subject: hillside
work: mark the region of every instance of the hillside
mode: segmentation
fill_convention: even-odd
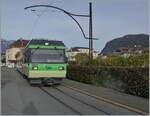
[[[143,48],[148,48],[149,46],[149,35],[143,34],[133,34],[135,35],[131,34],[133,35],[126,35],[122,37],[114,39],[106,43],[105,47],[104,48],[101,52],[101,54],[107,54],[111,53],[115,50],[119,48],[125,47],[126,48],[131,48],[135,47],[136,44],[136,47]]]

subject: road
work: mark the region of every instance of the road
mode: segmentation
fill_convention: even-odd
[[[131,115],[129,114],[135,115],[140,114],[140,113],[133,110],[130,110],[126,108],[118,106],[114,104],[106,102],[102,100],[97,99],[93,97],[82,93],[78,91],[76,91],[65,86],[68,83],[75,83],[75,82],[67,80],[65,80],[61,85],[50,87],[52,86],[46,87],[36,87],[30,86],[26,79],[24,79],[22,75],[16,71],[16,69],[4,67],[3,66],[1,70],[2,72],[2,89],[1,93],[2,97],[2,114],[5,115],[111,115],[109,114],[116,115]]]

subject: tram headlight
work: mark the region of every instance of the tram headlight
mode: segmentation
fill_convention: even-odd
[[[64,67],[62,66],[57,69],[61,70],[64,70]]]
[[[33,67],[33,70],[37,70],[39,68],[37,67]]]

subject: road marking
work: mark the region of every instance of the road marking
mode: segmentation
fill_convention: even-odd
[[[121,103],[118,103],[107,98],[102,97],[95,95],[92,94],[86,91],[80,90],[77,88],[72,86],[62,85],[73,90],[77,91],[81,93],[95,98],[99,100],[101,100],[105,102],[107,102],[120,107],[128,109],[128,110],[136,112],[143,115],[147,115],[148,113],[144,111],[131,107]]]

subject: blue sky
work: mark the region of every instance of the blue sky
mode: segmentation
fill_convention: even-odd
[[[15,40],[21,38],[27,39],[36,38],[46,38],[56,40],[62,40],[65,44],[68,47],[81,46],[88,47],[88,41],[84,39],[82,34],[79,29],[76,23],[72,19],[62,12],[55,10],[51,8],[34,8],[37,12],[32,12],[29,10],[24,10],[24,7],[32,5],[43,4],[47,4],[56,6],[64,9],[70,12],[78,14],[88,14],[88,1],[92,1],[93,5],[93,36],[100,39],[95,41],[94,42],[94,49],[101,51],[107,42],[115,38],[123,36],[127,34],[136,34],[143,33],[148,34],[148,0],[5,0],[1,0],[0,6],[1,28],[1,37],[8,40]],[[88,18],[75,17],[79,22],[82,26],[87,36],[88,36]],[[42,14],[39,18],[39,14]]]

